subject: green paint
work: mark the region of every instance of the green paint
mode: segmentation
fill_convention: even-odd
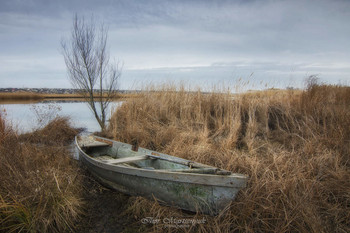
[[[183,184],[175,184],[171,185],[173,186],[172,188],[174,192],[177,196],[182,196],[184,191],[185,191],[185,188]]]
[[[189,191],[192,196],[199,196],[204,197],[206,196],[206,192],[204,192],[202,188],[198,186],[194,186],[190,188],[189,187]]]

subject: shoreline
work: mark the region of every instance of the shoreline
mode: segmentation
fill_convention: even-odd
[[[35,93],[29,92],[7,93],[1,93],[0,91],[0,104],[13,103],[35,103],[46,100],[60,100],[69,99],[82,100],[82,101],[86,98],[79,94],[57,94]],[[135,94],[131,94],[119,93],[112,99],[115,100],[135,97]]]

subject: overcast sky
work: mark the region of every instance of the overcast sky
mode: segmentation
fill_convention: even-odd
[[[321,81],[334,84],[350,84],[350,0],[260,1],[204,1],[174,0],[170,1],[90,0],[49,1],[45,0],[0,0],[0,87],[70,87],[64,62],[60,49],[61,38],[68,38],[74,15],[89,17],[92,13],[97,22],[103,22],[109,26],[109,45],[111,57],[124,64],[120,86],[123,90],[138,88],[146,83],[162,83],[184,81],[194,86],[229,85],[249,81],[249,88],[302,86],[304,78],[310,75],[318,75]]]

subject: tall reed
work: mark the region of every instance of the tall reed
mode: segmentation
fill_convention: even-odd
[[[349,171],[350,133],[350,87],[311,84],[303,91],[273,91],[234,95],[229,92],[214,92],[207,94],[200,92],[189,92],[182,88],[165,88],[161,90],[144,92],[141,98],[127,100],[112,116],[109,130],[115,139],[130,143],[136,141],[143,147],[227,169],[232,171],[249,175],[249,186],[240,192],[237,199],[223,212],[217,217],[206,216],[207,223],[186,228],[169,228],[168,231],[233,232],[350,232],[350,175]],[[184,213],[157,204],[141,198],[130,204],[129,212],[141,218],[146,217],[162,218],[172,216],[183,216]],[[148,230],[159,232],[163,231],[164,223],[150,225]]]

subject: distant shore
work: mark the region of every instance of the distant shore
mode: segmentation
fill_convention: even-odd
[[[7,88],[0,88],[0,93],[28,93],[47,94],[76,94],[80,92],[80,90],[79,89],[69,88],[15,88],[9,87]],[[119,93],[126,94],[135,93],[140,91],[137,90],[118,90]]]
[[[29,100],[32,101],[38,101],[46,99],[84,99],[84,96],[77,91],[79,90],[71,89],[52,89],[44,88],[46,89],[32,88],[17,89],[9,88],[0,88],[0,101],[25,101]],[[115,99],[125,98],[129,98],[135,95],[135,91],[127,91],[121,90],[116,94]]]

